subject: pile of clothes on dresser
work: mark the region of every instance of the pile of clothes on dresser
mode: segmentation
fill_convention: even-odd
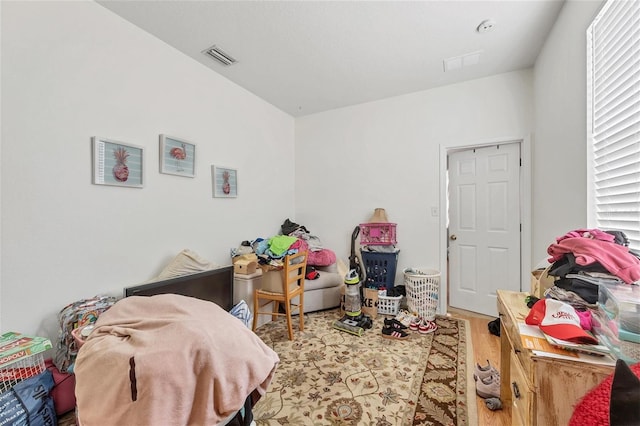
[[[543,301],[529,295],[527,302],[532,311],[544,309],[541,305],[546,301],[546,313],[540,327],[546,322],[547,324],[571,320],[578,327],[568,336],[553,336],[562,348],[570,340],[576,343],[588,343],[590,346],[579,346],[577,350],[600,354],[607,354],[630,361],[640,361],[640,253],[629,248],[629,241],[624,232],[615,230],[607,231],[596,229],[578,229],[560,236],[547,248],[549,265],[547,274],[553,279],[553,285],[545,291]],[[549,303],[559,308],[549,315]],[[530,325],[539,323],[527,317],[525,322]],[[598,344],[607,346],[599,348],[593,346]]]
[[[570,304],[579,306],[592,305],[597,302],[599,285],[628,285],[636,283],[640,280],[640,252],[630,249],[628,237],[622,231],[610,230],[605,231],[597,229],[578,229],[569,232],[557,238],[555,242],[549,245],[547,251],[550,256],[547,261],[551,264],[547,274],[556,277],[553,287],[545,291],[545,296],[564,301]]]

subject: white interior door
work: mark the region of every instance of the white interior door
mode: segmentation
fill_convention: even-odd
[[[496,289],[520,290],[520,147],[518,142],[466,150],[450,154],[448,163],[449,187],[449,270],[450,306],[492,316],[497,316]]]

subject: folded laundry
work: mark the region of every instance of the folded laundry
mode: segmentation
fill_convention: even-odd
[[[574,254],[577,265],[589,265],[598,262],[603,266],[612,274],[620,278],[628,284],[632,283],[640,278],[640,259],[629,253],[628,247],[605,241],[578,237],[562,239],[556,244],[552,244],[548,247],[547,251],[550,256],[549,262],[555,262],[561,259],[569,252]]]

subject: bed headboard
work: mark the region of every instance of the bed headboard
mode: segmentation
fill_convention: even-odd
[[[124,297],[135,296],[149,296],[170,293],[193,297],[213,302],[217,304],[228,311],[233,307],[233,266],[225,266],[218,268],[193,274],[185,275],[153,282],[124,288]]]

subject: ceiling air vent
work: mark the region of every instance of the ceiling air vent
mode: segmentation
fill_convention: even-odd
[[[224,65],[227,66],[231,65],[237,62],[237,60],[227,53],[215,45],[201,52],[211,57],[219,62]]]

